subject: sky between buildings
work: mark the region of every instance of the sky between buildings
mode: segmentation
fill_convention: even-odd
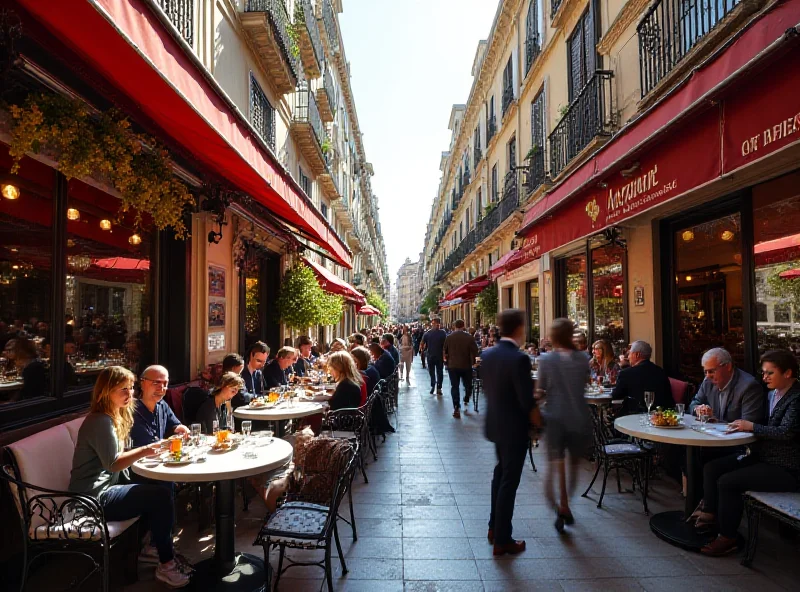
[[[450,133],[447,127],[452,105],[467,102],[472,82],[471,70],[478,42],[488,36],[497,6],[496,0],[345,0],[340,20],[346,55],[351,65],[351,82],[367,157],[374,167],[373,191],[377,195],[391,281],[407,256],[416,261],[423,246],[431,205],[438,189],[441,152],[449,149]]]

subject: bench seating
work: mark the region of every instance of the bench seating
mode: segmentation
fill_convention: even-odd
[[[766,514],[782,522],[800,530],[800,492],[755,492],[747,491],[744,497],[748,520],[748,538],[745,557],[741,560],[742,565],[750,566],[755,556],[757,542],[760,514]]]
[[[30,566],[41,556],[50,553],[76,553],[94,558],[94,568],[85,578],[99,571],[103,584],[103,589],[108,591],[109,561],[110,548],[119,544],[125,547],[131,557],[126,570],[127,579],[136,579],[138,552],[138,529],[133,527],[139,518],[116,522],[106,522],[100,503],[93,497],[68,492],[73,455],[83,417],[37,433],[8,445],[6,449],[7,460],[0,475],[8,488],[10,496],[14,501],[22,529],[25,548],[20,591],[24,588]]]

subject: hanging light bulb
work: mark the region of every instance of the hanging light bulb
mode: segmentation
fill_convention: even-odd
[[[105,231],[107,231],[111,229],[112,224],[110,220],[106,219],[102,219],[99,223],[101,229]]]
[[[71,248],[75,246],[75,241],[72,239],[68,239],[67,241],[67,245],[70,249]]]
[[[685,242],[689,242],[693,241],[695,237],[693,231],[689,229],[689,230],[684,231],[681,236],[682,236],[682,240]]]
[[[729,230],[726,230],[721,233],[720,238],[724,241],[728,242],[733,240],[735,235],[733,231]]]
[[[137,245],[141,244],[142,240],[140,235],[136,233],[135,233],[130,236],[128,240],[129,244],[136,246]]]
[[[74,208],[69,208],[67,211],[67,216],[68,220],[74,221],[78,221],[80,218],[80,211]]]
[[[19,188],[13,185],[8,184],[4,184],[0,190],[4,198],[11,200],[15,200],[19,198],[20,194]]]
[[[687,282],[691,282],[693,278],[692,277],[691,275],[687,275],[685,278]]]

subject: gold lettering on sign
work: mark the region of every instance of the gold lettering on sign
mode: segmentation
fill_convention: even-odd
[[[658,169],[658,165],[654,165],[652,169],[644,174],[637,177],[616,190],[610,188],[608,193],[607,210],[610,213],[621,208],[645,193],[649,192],[658,185],[657,177]]]
[[[772,143],[799,132],[800,130],[800,113],[784,119],[778,123],[765,129],[762,133],[745,140],[741,146],[741,156],[747,156],[756,152],[761,147],[765,147]],[[761,141],[759,147],[759,139]]]

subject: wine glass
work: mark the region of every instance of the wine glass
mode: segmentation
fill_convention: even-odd
[[[217,420],[213,420],[212,427],[212,434],[216,440],[219,430],[219,421]]]
[[[252,429],[252,420],[243,420],[241,424],[242,433],[245,440],[246,441],[251,433]]]
[[[685,409],[685,404],[681,403],[677,403],[679,404],[676,404],[676,408],[679,420],[679,422],[683,422],[684,415]]]
[[[198,447],[201,443],[201,431],[202,427],[200,423],[196,423],[190,426],[191,433],[193,444]]]
[[[648,415],[650,414],[651,408],[654,402],[655,394],[654,392],[650,391],[645,391],[644,393],[644,397],[645,403],[648,409]]]

